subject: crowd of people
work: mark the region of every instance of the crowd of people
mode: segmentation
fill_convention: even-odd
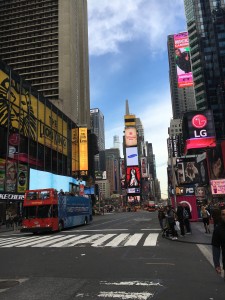
[[[223,269],[224,279],[225,280],[225,219],[225,206],[220,206],[217,202],[213,206],[207,205],[201,205],[201,217],[205,232],[205,234],[210,234],[210,223],[214,224],[213,225],[212,242],[211,241],[212,247],[213,260],[216,272],[221,275]],[[190,209],[187,203],[178,203],[176,210],[170,205],[163,207],[159,207],[158,212],[158,218],[160,226],[162,230],[163,236],[171,237],[172,240],[176,240],[178,237],[183,237],[187,234],[191,234],[190,218],[192,218]],[[222,262],[222,268],[221,265],[221,260]]]

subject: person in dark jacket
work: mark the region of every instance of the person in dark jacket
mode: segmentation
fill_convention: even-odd
[[[214,228],[215,230],[215,227],[219,224],[221,216],[221,214],[220,209],[218,204],[214,204],[214,205],[211,211],[211,216],[213,220]]]
[[[175,219],[176,215],[174,210],[171,205],[168,205],[166,209],[166,216],[167,222],[171,231],[172,236],[172,240],[176,240],[178,235],[176,230],[175,229]]]
[[[179,48],[175,50],[176,58],[176,63],[179,68],[186,73],[192,72],[191,71],[190,55],[189,52],[181,52],[181,51]]]
[[[223,270],[225,270],[225,206],[224,206],[222,207],[221,208],[221,222],[218,224],[213,232],[212,241],[212,250],[214,266],[216,271],[220,276],[222,272],[222,270],[220,264],[220,257],[222,252],[222,260]],[[225,274],[224,276],[224,281],[225,279]]]
[[[185,234],[184,221],[183,207],[180,202],[179,204],[178,202],[176,214],[177,215],[177,219],[179,222],[181,234],[182,238]]]
[[[186,229],[186,234],[191,234],[191,229],[190,220],[192,217],[189,205],[186,203],[184,203],[183,206],[183,211],[184,221],[184,225]]]

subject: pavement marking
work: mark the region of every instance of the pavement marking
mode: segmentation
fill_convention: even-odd
[[[106,243],[105,247],[115,247],[119,246],[119,244],[125,240],[129,235],[130,234],[120,234],[107,244]]]
[[[142,238],[143,234],[137,234],[139,233],[135,234],[134,234],[131,236],[129,238],[124,245],[125,246],[136,246],[140,240]]]
[[[104,242],[116,235],[117,234],[108,234],[104,236],[93,243],[92,244],[93,247],[98,247],[102,246]]]
[[[50,245],[49,247],[59,247],[68,246],[73,242],[77,241],[84,238],[88,236],[89,235],[78,235],[80,236],[75,236],[71,238],[65,240],[58,243],[58,242],[55,244]]]
[[[118,231],[128,231],[128,229],[100,229],[98,230],[75,230],[71,231],[70,229],[70,232],[100,232],[98,231],[103,232]]]
[[[162,231],[162,229],[160,228],[152,229],[154,228],[144,228],[146,229],[141,229],[141,231]]]
[[[159,234],[157,233],[151,233],[153,234],[149,234],[144,243],[144,246],[156,246],[157,240]]]
[[[153,293],[147,292],[139,292],[141,293],[135,292],[127,292],[123,291],[119,292],[111,291],[109,292],[100,292],[97,296],[100,298],[109,298],[114,299],[112,298],[119,299],[125,299],[142,300],[146,300],[151,298],[155,295]]]
[[[94,234],[80,234],[64,235],[58,234],[53,236],[53,235],[21,237],[17,237],[6,239],[0,238],[0,248],[4,248],[19,247],[17,248],[26,247],[31,247],[35,248],[42,247],[54,247],[58,248],[63,247],[68,247],[89,245],[93,247],[122,247],[135,246],[140,245],[141,240],[143,239],[143,243],[142,246],[156,246],[157,240],[159,233],[148,233],[150,234],[138,233],[133,234],[125,233],[111,233],[107,234],[103,233],[98,233]]]

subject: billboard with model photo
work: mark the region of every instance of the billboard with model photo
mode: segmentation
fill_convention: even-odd
[[[127,186],[128,188],[135,187],[140,187],[140,168],[136,166],[132,166],[134,167],[127,167],[127,174],[126,178],[127,180]]]
[[[191,69],[190,52],[188,34],[187,32],[182,32],[177,34],[176,35],[175,33],[174,38],[175,60],[177,68],[177,74],[178,86],[179,88],[183,88],[193,86],[193,77]]]

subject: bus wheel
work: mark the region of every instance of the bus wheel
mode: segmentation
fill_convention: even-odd
[[[63,230],[63,225],[61,221],[58,226],[58,230],[59,232]]]

